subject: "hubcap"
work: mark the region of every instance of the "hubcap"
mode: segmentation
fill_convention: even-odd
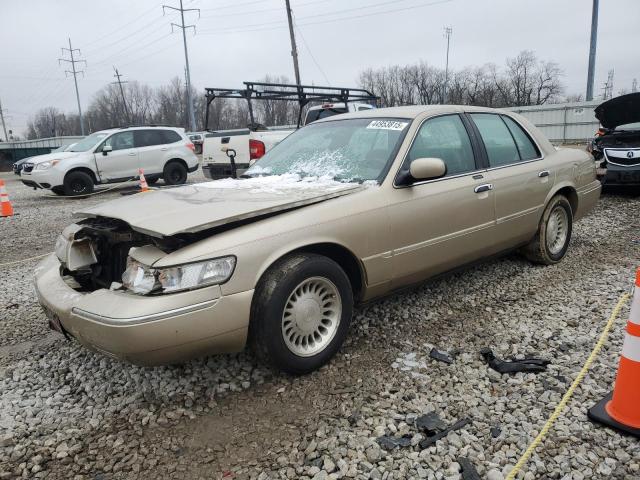
[[[561,252],[565,245],[568,234],[568,216],[566,210],[558,205],[552,211],[547,222],[546,235],[546,242],[547,248],[552,255],[556,255]]]
[[[282,318],[282,335],[288,349],[296,355],[305,357],[314,355],[324,350],[332,341],[338,329],[342,311],[341,298],[337,288],[330,280],[322,277],[313,277],[305,280],[298,285],[291,294],[286,302]]]

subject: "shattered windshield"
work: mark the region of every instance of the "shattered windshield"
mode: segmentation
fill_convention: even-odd
[[[408,128],[410,120],[406,119],[349,119],[315,123],[305,127],[292,134],[271,150],[257,162],[244,175],[253,176],[295,174],[301,177],[315,177],[330,178],[345,182],[381,181]]]

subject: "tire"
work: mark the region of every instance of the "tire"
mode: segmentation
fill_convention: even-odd
[[[269,268],[257,286],[252,304],[249,334],[249,343],[261,361],[279,370],[296,375],[306,374],[319,368],[329,361],[339,349],[347,335],[353,312],[353,296],[351,284],[347,276],[337,263],[326,257],[314,254],[294,254],[283,258]]]
[[[165,166],[163,172],[163,179],[166,185],[178,185],[186,183],[188,173],[186,167],[182,162],[178,161],[169,161]]]
[[[527,246],[522,249],[524,254],[531,262],[547,265],[551,265],[560,262],[565,256],[569,246],[572,232],[573,215],[571,206],[567,198],[562,195],[556,195],[551,200],[546,207],[541,218],[537,232],[535,236]]]
[[[84,171],[72,171],[65,176],[63,186],[64,194],[68,196],[73,196],[86,195],[92,193],[94,189],[94,183],[92,177]]]
[[[59,195],[61,196],[65,194],[64,187],[62,186],[55,186],[57,187],[52,187],[51,190],[54,194]]]

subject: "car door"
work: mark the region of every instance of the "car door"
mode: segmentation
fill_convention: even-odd
[[[141,129],[134,131],[135,139],[135,143],[138,148],[139,160],[140,168],[144,169],[145,174],[155,174],[162,173],[165,162],[165,155],[168,149],[162,130],[156,129]]]
[[[477,130],[486,154],[495,194],[496,226],[496,235],[503,243],[505,247],[528,241],[535,233],[548,194],[554,183],[555,174],[548,161],[542,157],[541,151],[524,129],[509,116],[490,113],[469,113],[469,117]]]
[[[405,186],[396,186],[391,193],[390,208],[393,236],[393,272],[392,285],[396,287],[415,282],[427,277],[453,268],[481,257],[492,247],[495,221],[493,194],[490,179],[476,152],[477,148],[469,134],[470,128],[459,114],[450,114],[427,119],[419,128],[402,166],[401,170],[408,170],[411,161],[420,158],[433,157],[443,159],[447,169],[444,177],[415,183]]]
[[[104,181],[113,181],[121,179],[128,179],[138,174],[138,153],[134,143],[134,136],[133,131],[129,130],[116,133],[107,138],[98,148],[95,154],[96,162],[99,172],[100,178]],[[107,152],[103,151],[104,146],[109,145],[113,150]]]

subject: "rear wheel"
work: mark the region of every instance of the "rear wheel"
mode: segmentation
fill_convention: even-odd
[[[536,235],[528,245],[523,248],[523,252],[528,259],[536,263],[549,265],[560,262],[565,256],[569,246],[572,232],[572,224],[573,216],[571,206],[567,198],[562,195],[557,195],[551,199],[544,211]]]
[[[265,273],[256,290],[252,308],[250,332],[250,342],[261,360],[283,371],[293,374],[304,374],[317,369],[329,361],[338,350],[346,337],[351,319],[353,307],[353,296],[349,279],[337,263],[326,257],[314,254],[296,254],[284,258],[275,264]]]
[[[175,185],[184,184],[187,179],[187,169],[183,163],[179,161],[169,161],[163,171],[163,178],[164,182],[168,185]]]
[[[84,171],[72,171],[65,176],[63,186],[64,194],[70,196],[86,195],[93,192],[94,188],[94,183],[92,177]]]

